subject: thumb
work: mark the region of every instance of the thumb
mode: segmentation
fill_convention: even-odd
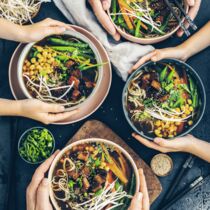
[[[105,11],[109,9],[111,5],[111,0],[101,0],[103,8]]]
[[[45,33],[45,37],[46,36],[57,34],[61,34],[65,32],[66,30],[66,28],[62,26],[48,26],[50,27],[46,27],[44,33]]]
[[[156,62],[162,60],[164,57],[164,51],[162,50],[156,50],[156,52],[153,56],[152,54],[151,60],[154,62]]]
[[[49,200],[49,183],[47,178],[44,178],[41,183],[37,191],[37,192],[36,209],[39,210],[51,210],[52,208],[52,207]]]
[[[65,110],[64,106],[63,106],[56,104],[43,103],[41,109],[42,112],[49,113],[59,113],[64,111]]]
[[[143,198],[143,194],[141,192],[137,192],[139,193],[136,193],[131,202],[131,204],[128,210],[141,210],[142,208]]]
[[[162,147],[167,148],[175,148],[175,145],[173,140],[166,140],[162,138],[155,138],[154,141],[155,143]]]
[[[188,5],[191,7],[195,5],[195,0],[186,0]]]

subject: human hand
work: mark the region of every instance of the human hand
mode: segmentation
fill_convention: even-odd
[[[117,41],[121,40],[120,39],[120,36],[116,29],[114,25],[111,21],[106,12],[110,7],[111,5],[111,0],[89,0],[89,2],[98,20],[109,34]]]
[[[30,25],[22,26],[23,34],[22,42],[33,42],[38,41],[46,37],[47,36],[57,34],[61,34],[67,30],[73,30],[71,26],[62,22],[49,18],[44,19],[44,20],[34,24]]]
[[[160,60],[168,58],[173,58],[178,59],[184,61],[188,59],[189,55],[189,54],[186,50],[184,46],[180,45],[176,47],[174,47],[161,49],[157,49],[149,53],[141,58],[129,71],[129,73],[130,73],[135,70],[139,68],[139,67],[145,63],[150,60],[154,62],[160,61]]]
[[[32,178],[32,180],[28,187],[26,192],[26,196],[27,210],[53,210],[52,206],[49,199],[49,185],[48,180],[49,179],[45,178],[45,174],[48,170],[54,159],[58,153],[60,151],[57,151],[43,163],[37,168]]]
[[[73,115],[78,112],[78,110],[74,110],[70,112],[65,112],[64,113],[65,109],[63,106],[56,104],[51,104],[45,103],[39,100],[35,99],[25,99],[27,100],[23,100],[19,101],[19,112],[17,115],[33,119],[39,121],[40,121],[45,124],[48,124],[63,120]]]
[[[144,174],[142,169],[139,169],[140,183],[141,183],[140,188],[140,192],[136,194],[133,198],[130,206],[128,210],[148,210],[150,209],[150,205],[148,191],[146,182]]]
[[[178,137],[172,140],[168,140],[161,138],[155,138],[154,141],[151,141],[144,138],[134,133],[133,132],[132,136],[141,143],[149,148],[156,150],[157,150],[163,153],[174,152],[181,152],[179,151],[186,152],[191,152],[191,147],[196,140],[197,140],[194,136],[190,135],[187,135],[183,137]]]
[[[190,7],[189,8],[188,14],[191,19],[194,20],[197,15],[198,12],[201,4],[201,0],[185,0],[186,4]],[[179,29],[177,33],[177,34],[180,38],[184,33],[185,32],[181,29]],[[184,24],[186,28],[189,28],[189,24],[186,20],[184,23]]]

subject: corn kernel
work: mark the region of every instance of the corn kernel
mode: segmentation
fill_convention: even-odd
[[[184,111],[185,110],[185,106],[181,106],[181,110]]]
[[[161,121],[159,120],[158,119],[155,123],[155,125],[159,127],[161,125]]]
[[[193,123],[193,121],[191,119],[189,122],[188,120],[188,124],[190,127]]]
[[[190,106],[192,104],[192,100],[190,99],[187,100],[187,101]]]
[[[192,106],[190,106],[189,109],[191,112],[194,110]]]

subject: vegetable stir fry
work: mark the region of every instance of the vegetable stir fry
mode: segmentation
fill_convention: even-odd
[[[165,3],[164,0],[112,0],[111,15],[110,13],[112,19],[115,24],[128,33],[136,37],[140,38],[144,38],[157,37],[162,36],[170,32],[175,29],[178,25],[178,23]],[[181,16],[180,12],[176,6],[172,5],[177,15]]]
[[[90,95],[97,84],[99,72],[98,67],[102,65],[97,63],[97,61],[93,51],[87,43],[68,35],[63,35],[61,36],[52,36],[45,39],[33,46],[26,59],[23,68],[23,76],[25,84],[28,90],[33,97],[46,102],[62,104],[67,107],[71,107],[79,104],[86,100],[89,95]]]
[[[186,129],[193,125],[195,119],[199,108],[201,104],[201,101],[197,85],[191,75],[187,73],[183,66],[176,66],[176,64],[156,63],[158,64],[151,64],[145,67],[135,75],[128,85],[127,93],[126,97],[128,114],[131,120],[137,129],[146,133],[150,136],[155,136],[169,138],[175,137]]]
[[[116,209],[127,209],[130,203],[130,199],[135,192],[135,176],[129,162],[119,150],[115,148],[102,143],[87,143],[75,146],[64,154],[57,164],[53,174],[52,187],[54,194],[60,208],[64,210],[66,209],[79,210],[92,210]]]
[[[19,153],[22,158],[32,163],[37,163],[42,161],[46,159],[52,154],[54,147],[54,140],[52,135],[47,129],[41,128],[35,128],[37,129],[33,129],[26,133],[21,140],[19,147]]]

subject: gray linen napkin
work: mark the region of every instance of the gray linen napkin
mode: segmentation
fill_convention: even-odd
[[[100,41],[106,49],[109,55],[110,59],[118,74],[120,75],[124,81],[127,77],[127,72],[138,59],[149,52],[153,50],[153,47],[149,45],[145,46],[129,42],[115,42],[106,32],[100,25],[97,21],[92,11],[88,9],[86,4],[87,0],[54,0],[55,4],[71,23],[78,25],[85,28],[94,34]]]

